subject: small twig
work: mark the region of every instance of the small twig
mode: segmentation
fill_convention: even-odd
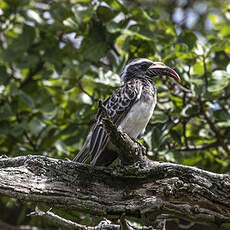
[[[175,150],[180,151],[195,151],[206,150],[214,147],[218,147],[219,142],[217,141],[215,142],[210,144],[204,145],[200,145],[194,146],[196,145],[190,145],[184,146],[177,148],[175,148]]]
[[[37,148],[36,144],[34,144],[32,140],[26,131],[23,132],[23,133],[25,137],[35,152],[36,150],[37,152]]]
[[[87,230],[87,227],[85,225],[81,225],[72,221],[65,219],[57,215],[50,211],[51,209],[47,211],[43,211],[36,207],[34,212],[32,212],[26,216],[40,216],[44,217],[49,220],[59,225],[64,226],[68,228],[82,230]]]
[[[187,93],[191,93],[193,92],[189,89],[188,89],[177,82],[176,80],[172,79],[170,80],[175,83],[179,88],[180,89],[185,92]]]
[[[207,69],[206,63],[205,56],[203,56],[203,60],[204,70],[205,86],[205,93],[207,91],[208,85],[209,81],[208,83]]]

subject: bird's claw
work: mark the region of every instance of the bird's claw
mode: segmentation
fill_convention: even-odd
[[[146,155],[147,150],[146,152],[146,147],[141,144],[138,140],[132,137],[129,138],[131,138],[133,142],[137,144],[137,148],[140,149],[141,149],[141,151],[142,155]]]

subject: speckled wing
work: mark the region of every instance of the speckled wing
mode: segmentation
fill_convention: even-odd
[[[114,91],[112,95],[106,100],[103,103],[112,122],[117,126],[119,125],[122,120],[126,115],[129,111],[133,104],[139,100],[142,90],[142,86],[141,82],[137,79],[133,79]],[[82,148],[82,149],[74,159],[74,161],[82,162],[86,162],[90,158],[91,164],[95,165],[100,154],[107,154],[103,152],[109,141],[109,137],[103,127],[101,116],[101,112],[99,109],[97,116],[97,121],[95,125],[91,129]]]

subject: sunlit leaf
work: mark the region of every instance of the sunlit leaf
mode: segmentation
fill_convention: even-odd
[[[158,123],[165,123],[168,119],[167,114],[166,116],[163,112],[159,111],[154,111],[153,115],[151,119],[151,123],[153,124]]]
[[[204,66],[203,62],[199,62],[194,65],[193,66],[193,70],[196,75],[203,75],[204,73]]]
[[[208,91],[212,92],[217,91],[223,90],[223,89],[229,85],[230,81],[230,74],[225,71],[221,71],[217,70],[219,71],[215,71],[212,73],[212,77],[210,83],[208,87]]]

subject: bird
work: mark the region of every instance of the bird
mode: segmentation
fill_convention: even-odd
[[[128,62],[123,68],[120,74],[120,79],[123,84],[113,92],[111,96],[106,99],[103,104],[111,121],[115,124],[118,130],[127,134],[133,139],[137,139],[138,136],[143,133],[152,115],[157,102],[157,89],[154,83],[154,78],[157,76],[165,75],[174,79],[178,82],[182,81],[176,71],[161,62],[154,62],[146,58],[137,58]],[[96,118],[95,124],[91,128],[82,148],[73,160],[77,162],[84,163],[90,160],[90,164],[97,166],[108,166],[112,164],[118,156],[119,149],[111,143],[110,138],[102,124],[102,116],[100,108],[99,109]]]

